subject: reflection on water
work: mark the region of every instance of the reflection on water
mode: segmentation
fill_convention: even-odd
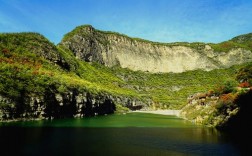
[[[48,120],[34,121],[18,122],[2,123],[2,126],[6,126],[37,127],[114,127],[167,127],[195,127],[197,126],[188,121],[182,119],[175,116],[171,116],[159,115],[144,113],[130,113],[126,115],[117,115],[99,116],[79,119],[75,119],[53,120]],[[0,125],[1,127],[1,122]]]
[[[79,120],[73,119],[56,121],[56,128],[54,125],[54,121],[49,123],[45,122],[46,127],[43,126],[43,122],[32,122],[33,124],[28,122],[22,123],[10,124],[11,126],[6,125],[0,128],[0,136],[2,144],[0,154],[5,155],[17,154],[18,155],[215,155],[229,155],[238,155],[245,154],[235,143],[231,141],[229,137],[220,133],[216,129],[193,126],[183,120],[174,117],[170,118],[158,115],[146,115],[132,115],[120,117],[116,116],[105,118],[91,119],[85,123],[97,121],[97,123],[109,119],[111,120],[104,123],[112,125],[108,127],[83,126],[77,125],[79,124],[83,125],[83,120]],[[140,127],[128,126],[122,127],[121,124],[117,127],[112,127],[116,120],[119,122],[126,121],[126,118],[130,118],[127,124],[130,124],[131,119],[134,118],[134,122],[138,123],[140,120],[142,124]],[[150,125],[154,121],[144,121],[143,116],[145,116],[146,120],[154,118],[159,125],[161,122],[158,117],[159,116],[166,126],[167,127],[159,127],[154,124],[152,128]],[[177,126],[168,126],[171,123]],[[167,118],[168,122],[162,119]],[[144,127],[144,123],[149,126]],[[35,127],[36,123],[40,125]],[[71,123],[78,124],[75,126]],[[28,123],[28,127],[24,126]],[[180,120],[180,126],[178,123]]]

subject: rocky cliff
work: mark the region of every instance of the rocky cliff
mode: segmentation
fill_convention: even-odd
[[[142,71],[146,71],[155,73],[162,72],[171,72],[178,73],[186,71],[199,69],[208,70],[225,67],[229,67],[235,64],[239,64],[252,61],[252,56],[251,49],[237,44],[235,43],[240,40],[235,38],[231,43],[215,44],[193,43],[168,43],[170,44],[152,42],[140,39],[135,39],[121,34],[97,30],[88,24],[84,26],[79,26],[71,32],[65,35],[65,36],[60,44],[73,52],[76,57],[88,62],[98,62],[109,67],[115,66],[119,66],[123,68],[128,68],[135,71],[139,70]]]
[[[198,124],[201,124],[213,127],[224,129],[235,130],[233,129],[239,130],[250,127],[249,123],[251,122],[251,106],[249,102],[251,99],[252,92],[251,88],[245,88],[237,87],[229,93],[223,93],[218,95],[214,92],[210,93],[197,93],[193,95],[188,97],[188,104],[182,109],[180,113],[180,117],[184,118]]]
[[[56,46],[40,34],[34,33],[0,33],[0,120],[8,120],[23,119],[79,117],[113,113],[119,109],[123,110],[150,109],[182,109],[187,96],[193,92],[201,92],[210,89],[215,83],[222,83],[227,80],[234,79],[234,75],[240,66],[234,66],[231,68],[217,69],[210,71],[203,71],[223,67],[227,67],[233,64],[244,63],[251,60],[251,42],[250,35],[236,37],[232,40],[217,44],[191,43],[172,43],[168,44],[156,43],[139,39],[135,39],[116,33],[99,31],[90,26],[80,26],[73,31],[66,35],[60,44]],[[149,73],[140,71],[134,71],[120,67],[130,68],[136,70],[150,71]],[[150,72],[179,72],[177,73],[150,73]],[[188,70],[199,69],[205,69],[185,72],[182,71]],[[117,66],[112,69],[105,66]]]
[[[40,34],[34,33],[10,33],[0,34],[0,117],[0,121],[4,120],[31,119],[49,119],[56,118],[79,117],[110,114],[116,111],[123,112],[128,108],[133,110],[147,107],[149,103],[136,97],[132,97],[133,90],[126,89],[122,89],[118,86],[123,84],[122,80],[107,71],[103,71],[92,66],[85,62],[79,61],[75,59],[70,52],[64,50],[54,45]]]
[[[135,99],[119,96],[113,96],[103,93],[97,94],[93,94],[87,91],[80,92],[76,89],[70,90],[64,93],[60,93],[52,88],[48,88],[44,93],[39,95],[31,94],[23,96],[18,99],[13,99],[9,97],[6,97],[0,94],[0,121],[26,119],[53,119],[77,117],[85,117],[99,115],[111,114],[117,112],[118,110],[120,114],[125,112],[117,109],[117,104],[127,107],[133,110],[142,108],[147,105]]]

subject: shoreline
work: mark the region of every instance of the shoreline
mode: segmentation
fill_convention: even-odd
[[[172,115],[179,116],[181,110],[145,110],[147,111],[141,110],[137,110],[135,111],[131,111],[133,114],[134,112],[141,113],[149,113],[153,114],[168,115]]]
[[[174,115],[178,117],[180,117],[179,115],[181,110],[138,110],[134,111],[131,111],[124,114],[131,113],[149,113],[153,114],[166,115]],[[33,121],[48,120],[52,120],[54,119],[42,118],[18,118],[16,119],[10,119],[4,120],[0,120],[0,123],[17,122],[20,121]],[[75,118],[79,118],[77,117],[72,117]]]

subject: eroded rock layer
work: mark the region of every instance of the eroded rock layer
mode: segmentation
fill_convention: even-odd
[[[162,72],[171,72],[178,73],[190,70],[202,69],[207,71],[218,68],[227,67],[237,64],[252,61],[252,55],[251,51],[245,48],[238,47],[231,48],[226,51],[216,50],[210,45],[214,44],[192,43],[171,43],[169,44],[152,42],[140,39],[134,39],[117,33],[100,31],[95,29],[91,26],[81,26],[66,35],[60,44],[65,46],[68,49],[73,52],[76,57],[88,62],[97,62],[110,67],[118,65],[123,68],[128,68],[135,71],[139,70],[142,71],[146,71],[155,73]],[[225,45],[223,45],[224,49]]]

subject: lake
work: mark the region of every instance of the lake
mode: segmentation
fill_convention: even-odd
[[[97,155],[116,155],[118,156],[123,155],[127,156],[130,155],[134,156],[147,155],[175,155],[181,156],[185,155],[189,156],[206,155],[220,156],[227,155],[227,156],[246,155],[250,152],[249,145],[240,140],[240,137],[234,137],[232,134],[221,132],[215,129],[196,125],[190,122],[174,116],[143,113],[129,113],[125,115],[112,115],[78,119],[67,119],[51,120],[16,122],[0,123],[0,140],[1,142],[0,155],[35,155],[47,156],[52,155],[86,155],[90,156]]]

